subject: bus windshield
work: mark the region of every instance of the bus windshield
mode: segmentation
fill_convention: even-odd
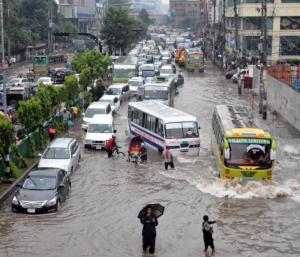
[[[166,90],[145,90],[144,93],[144,98],[147,100],[153,100],[157,99],[162,100],[168,100],[168,91]]]
[[[130,78],[134,76],[135,75],[135,71],[134,69],[126,68],[128,69],[123,68],[121,70],[121,68],[119,69],[115,68],[113,73],[113,77],[120,78],[124,77],[125,78]]]
[[[166,134],[166,138],[170,139],[183,138],[195,138],[199,137],[197,122],[178,122],[174,123],[167,123],[165,126]]]
[[[241,138],[229,138],[228,140],[230,152],[230,159],[225,160],[226,167],[236,167],[242,165],[247,165],[251,166],[256,165],[262,168],[268,168],[272,166],[272,163],[270,158],[271,144],[271,140],[267,139],[242,138]]]

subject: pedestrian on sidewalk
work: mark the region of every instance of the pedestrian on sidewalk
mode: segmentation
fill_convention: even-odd
[[[214,254],[215,250],[215,247],[213,242],[214,240],[212,236],[213,232],[213,228],[211,225],[217,222],[215,221],[209,221],[209,217],[206,215],[204,215],[203,218],[202,228],[203,234],[204,246],[205,244],[204,252],[207,252],[209,246],[210,246],[212,250],[212,254]]]
[[[62,115],[63,119],[63,123],[65,131],[66,132],[68,132],[68,128],[69,124],[68,126],[68,121],[71,120],[71,113],[65,108],[64,107]]]
[[[174,167],[173,156],[171,152],[172,151],[170,151],[168,146],[166,146],[164,152],[163,150],[163,155],[165,167],[166,170],[168,170],[168,166],[170,166],[173,170],[175,166]]]

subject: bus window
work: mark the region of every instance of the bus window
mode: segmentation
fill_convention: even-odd
[[[133,111],[131,106],[129,106],[128,109],[128,118],[131,122],[133,119]]]
[[[156,132],[156,121],[157,119],[155,117],[151,116],[150,119],[150,129],[152,132]]]
[[[139,110],[138,119],[138,124],[141,126],[145,125],[144,124],[144,113],[140,111]]]
[[[199,136],[197,124],[196,122],[184,122],[182,123],[183,129],[183,134],[185,138],[194,138]]]
[[[139,124],[139,111],[138,110],[134,110],[133,113],[133,122],[137,124]]]
[[[182,124],[180,123],[168,123],[165,125],[166,131],[166,138],[172,139],[175,138],[183,138]]]

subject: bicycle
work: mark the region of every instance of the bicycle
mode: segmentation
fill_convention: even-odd
[[[115,148],[112,153],[112,157],[119,158],[124,158],[125,157],[125,153],[121,151],[118,150],[122,147],[117,147],[119,146],[115,147]]]

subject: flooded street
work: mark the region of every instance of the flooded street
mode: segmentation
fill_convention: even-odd
[[[58,213],[45,215],[28,215],[12,213],[9,202],[2,208],[0,214],[0,257],[32,257],[36,256],[55,257],[142,257],[142,226],[137,217],[138,211],[147,203],[159,202],[166,207],[165,213],[158,221],[156,245],[156,257],[187,257],[204,256],[201,226],[203,214],[208,214],[211,219],[220,221],[219,225],[214,225],[216,252],[215,256],[226,257],[296,257],[300,256],[300,178],[299,170],[300,156],[300,135],[270,113],[267,122],[262,121],[255,110],[256,117],[263,128],[270,128],[278,143],[278,150],[273,182],[269,184],[258,182],[230,182],[222,183],[217,179],[214,159],[210,150],[211,118],[215,104],[249,104],[249,99],[245,96],[239,98],[236,86],[227,81],[219,70],[209,64],[204,74],[185,74],[185,83],[175,101],[175,107],[196,116],[201,127],[200,135],[201,149],[199,157],[192,158],[179,156],[175,161],[175,170],[164,171],[161,154],[149,150],[148,163],[137,167],[123,159],[108,160],[106,153],[102,151],[82,150],[82,160],[72,179],[72,190],[68,200],[64,203]],[[124,103],[116,118],[117,140],[123,151],[127,152],[129,141],[125,133],[127,126],[127,108]],[[71,136],[83,142],[84,134],[78,127],[69,132]]]

